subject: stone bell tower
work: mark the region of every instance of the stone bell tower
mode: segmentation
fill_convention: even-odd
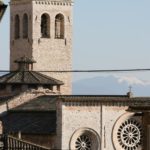
[[[72,0],[11,0],[10,5],[10,64],[10,70],[16,70],[16,65],[13,61],[19,58],[25,56],[29,58],[34,58],[37,62],[34,66],[33,71],[40,71],[71,70],[72,68],[72,7],[73,3]],[[72,87],[71,86],[72,77],[70,73],[62,73],[46,72],[42,72],[48,75],[59,80],[63,81],[64,85],[63,85],[61,90],[63,94],[71,94]]]

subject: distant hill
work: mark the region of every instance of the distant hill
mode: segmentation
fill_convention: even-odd
[[[98,77],[91,78],[87,78],[77,81],[73,82],[73,94],[78,95],[125,95],[129,90],[129,86],[132,86],[132,91],[135,97],[136,96],[150,96],[150,81],[146,81],[139,79],[135,77],[130,77],[126,76],[122,77],[110,76],[102,77],[104,76],[100,76]],[[0,73],[0,77],[1,76],[7,73],[6,72],[4,73]]]
[[[125,76],[124,77],[108,76],[104,77],[100,76],[100,77],[89,78],[77,81],[73,83],[73,94],[79,94],[94,95],[92,94],[99,95],[122,95],[126,94],[129,90],[129,86],[132,86],[132,91],[135,96],[150,96],[150,82],[148,81],[144,81],[139,79],[135,77],[131,77]]]

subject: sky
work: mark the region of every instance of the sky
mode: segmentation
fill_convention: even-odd
[[[120,69],[143,68],[150,68],[150,8],[150,0],[88,0],[74,0],[73,19],[73,69]],[[9,6],[6,12],[0,25],[0,70],[9,69]],[[131,76],[135,76],[146,80],[150,80],[150,72],[139,73],[131,73]],[[97,74],[76,74],[75,79],[83,78],[90,76],[97,76]],[[10,1],[6,0],[3,2],[7,3]]]

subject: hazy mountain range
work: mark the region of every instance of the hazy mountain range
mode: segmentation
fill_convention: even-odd
[[[131,77],[125,76],[121,77],[113,76],[104,76],[106,77],[101,76],[99,77],[89,78],[80,80],[73,83],[73,94],[83,94],[94,95],[92,94],[99,95],[124,95],[128,92],[130,88],[128,87],[132,86],[132,91],[135,96],[150,96],[150,81],[146,81],[139,79],[135,77]]]
[[[130,85],[132,87],[132,91],[135,96],[150,96],[150,81],[142,80],[136,77],[126,76],[124,76],[120,77],[111,75],[109,76],[100,76],[91,78],[87,78],[76,81],[73,82],[73,94],[78,95],[124,95],[128,92],[130,88],[129,89]],[[0,77],[1,76],[7,73],[0,73]]]

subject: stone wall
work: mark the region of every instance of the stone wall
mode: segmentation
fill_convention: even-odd
[[[62,114],[63,118],[62,123],[62,149],[69,149],[69,143],[71,142],[71,138],[74,132],[79,129],[82,128],[89,128],[95,130],[100,136],[101,134],[101,108],[99,107],[86,107],[82,106],[76,107],[71,106],[69,107],[63,106],[62,109]],[[101,139],[101,136],[100,137]]]
[[[5,102],[0,105],[0,114],[4,113],[10,109],[14,108],[31,100],[40,96],[45,95],[57,95],[59,94],[52,91],[45,89],[39,89],[37,90],[29,90],[25,92],[23,92],[20,94],[11,98]]]
[[[10,5],[10,70],[15,70],[17,69],[17,65],[13,61],[23,56],[26,56],[30,58],[32,57],[32,4],[31,6],[32,2],[30,1],[26,1],[12,2],[11,0]],[[25,13],[27,14],[29,19],[28,22],[28,37],[27,39],[23,39],[22,24],[23,26],[23,16]],[[20,38],[16,39],[15,38],[15,16],[18,15],[19,15],[20,21]]]
[[[150,148],[150,118],[149,120],[150,116],[150,114],[148,111],[147,113],[143,113],[143,117],[144,115],[143,119],[144,133],[143,137],[144,135],[144,144],[146,148],[144,149],[149,150]]]
[[[123,107],[113,106],[102,106],[102,118],[103,116],[102,121],[102,145],[101,150],[115,150],[113,143],[113,139],[112,137],[113,133],[113,129],[115,125],[115,124],[119,118],[121,116],[127,112],[125,110],[128,108],[124,106]]]
[[[0,135],[4,134],[3,133],[3,128],[1,120],[0,122]]]
[[[37,62],[34,67],[35,70],[43,70],[43,71],[47,70],[51,71],[56,70],[71,70],[72,58],[72,4],[70,3],[62,3],[62,5],[56,3],[46,4],[46,1],[44,4],[38,3],[34,2],[33,3],[33,56],[34,58]],[[71,94],[71,88],[72,90],[71,83],[71,76],[73,76],[69,73],[45,73],[51,76],[64,82],[64,85],[61,90],[62,94]],[[55,16],[60,13],[64,16],[65,31],[65,35],[64,39],[55,39]],[[40,28],[39,23],[40,25],[41,16],[44,12],[50,16],[50,38],[41,38]]]
[[[58,118],[62,120],[62,126],[61,130],[57,130],[62,133],[61,142],[61,149],[67,149],[72,148],[71,145],[74,142],[75,144],[75,141],[71,141],[75,139],[74,136],[76,134],[76,136],[84,132],[81,130],[86,130],[90,132],[90,130],[100,139],[99,146],[100,147],[96,150],[114,150],[116,149],[114,145],[114,143],[118,142],[117,136],[114,136],[114,128],[115,128],[119,129],[120,123],[133,117],[141,122],[142,118],[138,116],[134,117],[134,113],[131,113],[126,111],[128,107],[126,106],[110,106],[106,105],[96,104],[82,105],[82,102],[74,103],[70,105],[64,102],[62,105],[62,118],[59,118],[60,116]],[[79,131],[81,132],[77,134],[75,133],[79,132]],[[141,150],[140,146],[138,150]]]

